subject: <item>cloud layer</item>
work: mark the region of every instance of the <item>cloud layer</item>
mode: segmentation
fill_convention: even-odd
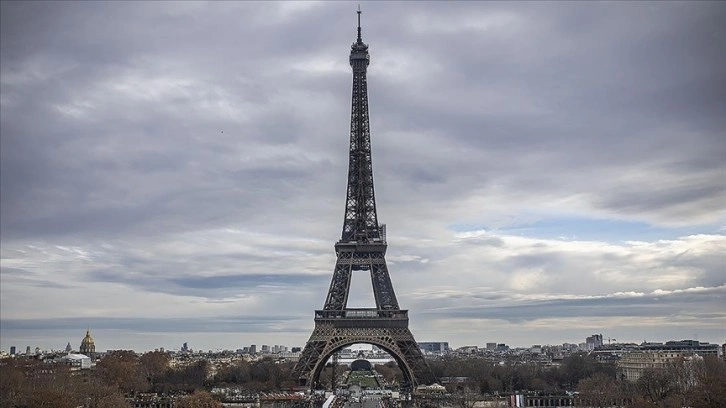
[[[694,338],[721,343],[726,335],[726,265],[726,164],[725,30],[726,7],[718,3],[373,3],[363,5],[363,37],[372,46],[369,79],[374,168],[379,218],[388,225],[388,264],[401,305],[411,310],[411,325],[418,340],[442,340],[458,345],[497,341],[515,344],[576,342],[595,332],[625,340]],[[91,326],[100,348],[174,348],[188,339],[203,348],[235,348],[252,343],[303,345],[312,327],[312,311],[323,304],[335,260],[332,245],[340,235],[346,181],[350,83],[347,53],[355,34],[355,15],[349,4],[303,3],[29,3],[3,2],[0,15],[0,213],[1,227],[0,345],[59,347]],[[370,300],[365,276],[356,276],[350,303],[365,306]]]

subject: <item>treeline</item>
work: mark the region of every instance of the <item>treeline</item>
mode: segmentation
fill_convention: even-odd
[[[503,365],[480,359],[469,359],[447,358],[429,361],[429,365],[437,378],[452,377],[466,377],[470,380],[466,384],[458,384],[459,387],[475,388],[480,394],[511,393],[518,391],[534,391],[555,392],[575,389],[579,382],[583,379],[599,374],[616,378],[616,365],[599,363],[590,356],[582,354],[572,356],[565,359],[560,366],[550,367],[545,367],[535,364],[526,364],[514,360]]]
[[[251,393],[287,390],[296,384],[291,375],[293,364],[264,359],[255,362],[237,361],[213,369],[208,361],[200,360],[172,367],[169,355],[162,352],[151,352],[139,355],[130,351],[117,351],[108,354],[98,361],[94,369],[72,372],[69,366],[28,359],[0,359],[0,407],[129,407],[126,397],[146,393],[183,396],[177,399],[177,406],[218,406],[207,391],[212,387],[234,386],[247,390]],[[585,354],[567,357],[561,365],[550,367],[513,361],[501,364],[478,359],[463,359],[447,358],[428,361],[433,373],[440,378],[448,378],[446,386],[450,393],[460,400],[462,408],[466,408],[483,395],[521,393],[563,394],[567,391],[578,391],[580,400],[590,406],[661,407],[726,408],[726,363],[713,356],[677,361],[662,370],[647,370],[637,382],[623,381],[614,365],[600,363]],[[374,367],[389,384],[401,383],[402,374],[394,363]],[[331,384],[332,368],[327,366],[321,375],[320,385]],[[342,375],[346,368],[337,367],[336,376]]]
[[[289,377],[290,364],[275,364],[271,359],[252,363],[240,362],[222,368],[212,377],[209,361],[200,360],[172,368],[169,354],[161,352],[150,352],[139,356],[131,351],[114,351],[106,355],[90,370],[73,371],[66,364],[55,364],[33,359],[0,359],[0,407],[49,407],[68,408],[85,407],[112,408],[130,406],[127,398],[149,393],[175,397],[175,407],[202,406],[215,407],[219,405],[206,390],[217,385],[243,385],[254,391],[269,391],[279,389]]]
[[[95,367],[89,370],[72,371],[70,365],[49,363],[33,359],[0,359],[0,407],[40,407],[44,406],[61,407],[128,407],[127,398],[147,394],[155,394],[174,397],[177,406],[199,406],[200,401],[212,401],[208,391],[213,387],[234,386],[247,390],[251,393],[288,390],[296,384],[291,374],[294,363],[280,363],[270,358],[252,362],[240,360],[213,368],[207,360],[185,361],[172,367],[170,355],[163,352],[150,352],[140,355],[130,351],[113,351],[96,362]],[[329,377],[331,370],[327,369],[324,374]]]
[[[592,356],[582,354],[567,357],[560,366],[547,367],[513,361],[502,365],[478,359],[461,359],[447,358],[428,362],[434,373],[439,378],[450,377],[446,389],[462,401],[462,406],[484,394],[532,393],[546,395],[563,394],[567,391],[577,391],[577,398],[580,404],[595,407],[608,407],[613,406],[679,408],[687,406],[694,408],[726,408],[726,363],[715,356],[697,357],[675,361],[664,368],[646,370],[635,383],[621,378],[615,365],[597,362]]]
[[[28,359],[2,359],[0,363],[0,407],[45,407],[74,408],[84,406],[111,408],[129,407],[123,394],[116,386],[104,384],[96,377],[86,372],[79,374],[72,372],[69,366],[60,364],[48,364],[38,360]]]
[[[123,394],[131,394],[143,392],[150,392],[170,394],[177,393],[191,393],[206,386],[210,367],[208,361],[202,360],[179,367],[171,367],[169,355],[163,352],[148,352],[139,356],[131,351],[115,351],[106,355],[96,363],[96,368],[90,372],[103,384],[117,387]]]
[[[293,363],[280,363],[268,358],[257,361],[249,362],[241,360],[227,366],[219,368],[217,372],[212,378],[211,383],[216,386],[239,386],[251,392],[270,392],[274,391],[287,390],[297,385],[292,376]]]

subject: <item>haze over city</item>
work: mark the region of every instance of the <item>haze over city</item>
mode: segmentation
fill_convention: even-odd
[[[401,308],[410,310],[410,327],[418,341],[448,341],[453,347],[498,342],[513,345],[579,343],[592,334],[629,342],[693,339],[722,344],[726,338],[726,152],[725,5],[715,2],[577,3],[449,2],[362,3],[364,40],[371,46],[368,85],[378,220],[387,224],[388,266]],[[0,347],[63,348],[68,341],[77,344],[89,327],[99,350],[177,348],[185,341],[194,349],[238,348],[252,344],[304,345],[313,327],[313,311],[323,305],[335,262],[334,242],[340,238],[345,198],[350,112],[350,43],[355,40],[355,3],[147,2],[1,2],[0,7]],[[349,306],[370,306],[373,302],[369,276],[354,273]]]

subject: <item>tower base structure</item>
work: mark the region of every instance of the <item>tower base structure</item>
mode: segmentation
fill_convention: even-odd
[[[308,341],[295,368],[295,373],[300,386],[309,386],[313,389],[317,388],[319,377],[328,359],[336,352],[353,344],[363,343],[377,346],[389,353],[397,363],[403,374],[404,380],[403,388],[411,389],[417,385],[434,383],[435,379],[426,362],[408,326],[408,314],[406,310],[348,309],[335,311],[327,310],[316,310],[315,328]]]

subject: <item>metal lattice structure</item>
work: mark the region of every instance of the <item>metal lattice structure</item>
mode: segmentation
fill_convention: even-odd
[[[327,297],[323,309],[315,311],[315,328],[303,351],[293,372],[301,385],[318,386],[319,375],[329,357],[342,348],[357,343],[365,343],[378,346],[387,351],[397,362],[409,387],[433,382],[434,378],[408,326],[408,310],[400,310],[390,278],[385,259],[387,246],[383,226],[378,225],[373,180],[367,86],[367,68],[369,64],[368,46],[361,39],[360,11],[358,11],[358,40],[351,46],[350,63],[353,73],[351,120],[348,176],[345,214],[341,239],[335,245],[337,260]],[[368,271],[371,277],[376,307],[363,309],[348,308],[347,303],[353,271]]]

